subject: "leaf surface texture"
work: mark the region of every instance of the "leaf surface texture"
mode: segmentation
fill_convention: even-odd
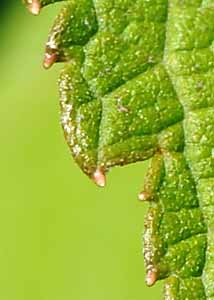
[[[63,8],[56,19],[46,44],[45,67],[49,67],[55,61],[66,62],[59,79],[61,118],[61,122],[67,142],[75,160],[83,171],[100,185],[104,185],[105,174],[111,167],[152,159],[140,198],[149,201],[150,207],[145,221],[144,252],[147,275],[147,284],[151,285],[158,279],[165,279],[165,300],[214,300],[214,294],[214,154],[214,1],[208,0],[107,0],[71,0],[64,2]],[[34,14],[44,6],[58,1],[50,0],[32,1],[24,0]]]

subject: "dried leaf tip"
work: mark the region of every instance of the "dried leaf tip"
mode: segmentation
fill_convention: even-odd
[[[151,199],[151,195],[147,192],[143,191],[144,192],[140,192],[138,196],[138,199],[141,201],[149,201]]]
[[[93,177],[93,179],[96,184],[100,187],[104,187],[106,183],[106,179],[105,175],[103,171],[99,169],[98,169],[94,172]]]
[[[149,270],[146,276],[146,282],[147,286],[148,286],[150,287],[154,285],[157,280],[157,273],[153,270]]]
[[[29,11],[34,15],[39,15],[41,9],[41,5],[39,1],[37,0],[30,0],[26,3],[28,3],[27,6]]]
[[[48,69],[56,62],[57,58],[57,54],[55,53],[51,53],[51,54],[46,52],[45,55],[43,63],[44,68],[47,69]]]

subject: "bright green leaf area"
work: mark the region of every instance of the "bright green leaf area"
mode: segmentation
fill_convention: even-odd
[[[147,275],[147,282],[150,286],[158,279],[165,279],[165,300],[214,300],[214,223],[213,215],[214,193],[214,63],[214,1],[188,0],[108,0],[86,0],[76,1],[72,0],[66,2],[55,22],[46,46],[47,56],[66,63],[59,80],[61,113],[61,121],[67,142],[75,160],[84,172],[93,179],[98,170],[102,175],[114,166],[123,165],[152,158],[145,184],[143,194],[151,204],[145,223],[144,252]],[[40,1],[42,6],[56,1]]]

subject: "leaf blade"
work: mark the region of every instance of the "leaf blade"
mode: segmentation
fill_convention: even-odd
[[[214,248],[212,208],[213,204],[214,177],[214,162],[213,157],[214,141],[212,132],[214,128],[213,114],[214,100],[212,71],[214,64],[213,42],[214,22],[214,1],[185,1],[171,0],[149,1],[141,0],[134,2],[130,0],[106,1],[102,0],[68,1],[56,21],[50,34],[46,50],[45,66],[49,67],[55,60],[67,62],[60,79],[62,124],[67,142],[76,161],[84,172],[102,186],[105,182],[104,175],[111,167],[144,160],[153,157],[152,165],[148,174],[144,190],[140,195],[141,200],[150,200],[150,208],[145,224],[145,262],[147,270],[147,282],[150,286],[158,279],[165,279],[165,299],[202,299],[210,300],[214,298],[213,276]],[[40,7],[55,1],[37,1]]]

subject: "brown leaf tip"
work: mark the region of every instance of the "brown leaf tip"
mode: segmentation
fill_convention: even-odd
[[[147,286],[151,287],[152,286],[154,285],[157,280],[157,272],[154,270],[149,270],[146,276],[146,282]]]
[[[106,179],[105,175],[103,171],[99,169],[98,169],[94,172],[93,177],[93,179],[96,184],[100,187],[105,187],[106,183]]]
[[[45,55],[44,62],[43,60],[43,65],[45,69],[49,69],[57,60],[57,54],[53,52],[54,53],[50,53],[46,52]]]
[[[41,5],[39,1],[37,0],[28,0],[27,3],[28,10],[34,15],[39,15],[41,9]]]
[[[151,194],[145,191],[141,192],[140,192],[138,196],[138,199],[141,201],[150,201],[151,199]]]

